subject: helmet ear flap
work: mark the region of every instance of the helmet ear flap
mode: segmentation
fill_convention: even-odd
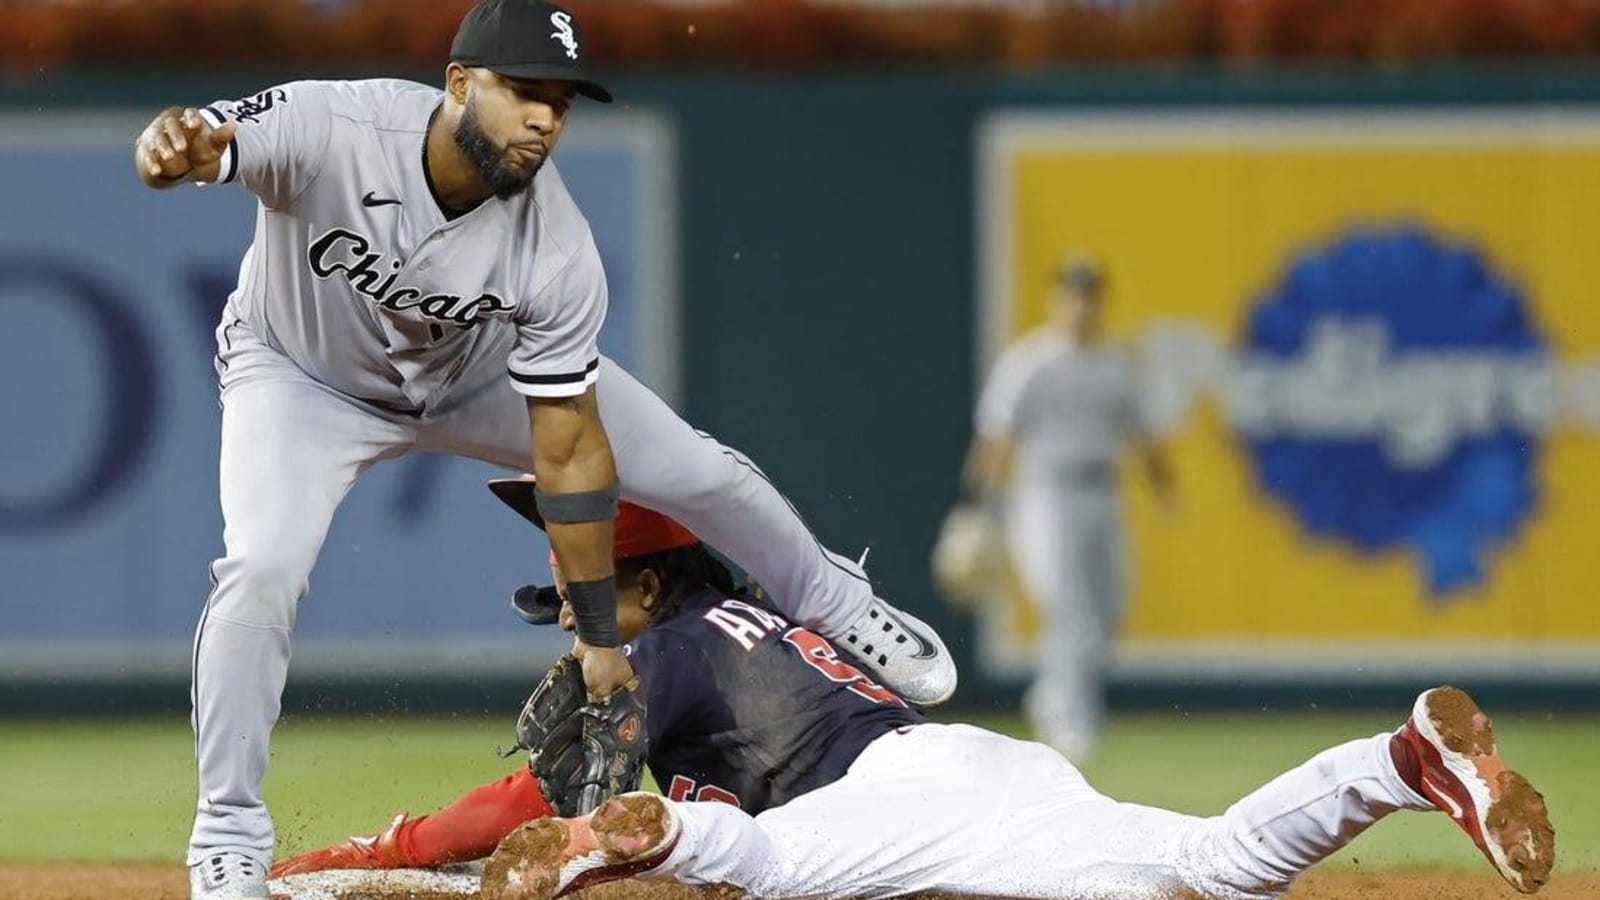
[[[517,589],[512,598],[511,605],[514,613],[526,623],[539,626],[558,624],[562,601],[555,587],[547,586],[527,585]]]

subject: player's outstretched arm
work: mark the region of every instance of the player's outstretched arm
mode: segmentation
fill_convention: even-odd
[[[528,397],[533,463],[539,509],[568,587],[568,598],[578,618],[577,636],[590,650],[583,655],[583,672],[590,694],[603,700],[633,679],[633,670],[621,652],[616,620],[615,573],[612,552],[617,479],[611,447],[600,419],[595,388],[591,384],[582,395],[563,398]]]
[[[962,473],[962,486],[966,494],[973,499],[986,500],[998,494],[1008,481],[1014,450],[1013,442],[1009,436],[993,436],[975,435],[964,462]]]
[[[213,128],[195,108],[169,107],[158,114],[136,139],[134,147],[134,164],[139,177],[148,187],[164,189],[192,180],[214,182],[219,178],[223,153],[234,136],[236,125],[230,121],[219,128]]]

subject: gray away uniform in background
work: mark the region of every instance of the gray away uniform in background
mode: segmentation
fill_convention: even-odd
[[[1118,460],[1122,446],[1142,432],[1134,373],[1127,357],[1112,346],[1078,346],[1057,333],[1040,331],[1022,338],[1002,353],[980,395],[975,428],[986,439],[1011,441],[1014,448],[1012,475],[1004,501],[1005,541],[1020,575],[1043,618],[1036,678],[1025,699],[1025,708],[1040,738],[1070,757],[1082,757],[1095,737],[1104,716],[1103,684],[1115,627],[1122,610],[1127,564],[1118,482]]]

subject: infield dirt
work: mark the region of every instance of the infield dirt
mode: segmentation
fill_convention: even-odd
[[[0,900],[188,900],[185,871],[174,865],[110,865],[53,863],[0,865]],[[1328,871],[1309,875],[1286,896],[1291,900],[1505,900],[1521,896],[1490,873],[1388,870],[1373,872]],[[580,894],[590,900],[697,900],[702,894],[687,888],[638,882],[623,882],[594,888]],[[1549,885],[1536,896],[1545,900],[1590,900],[1600,896],[1600,872],[1561,873],[1558,869]],[[427,897],[395,894],[395,900],[435,900]]]

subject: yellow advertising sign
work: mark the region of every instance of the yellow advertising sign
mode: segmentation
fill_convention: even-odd
[[[1180,490],[1178,514],[1164,518],[1136,479],[1128,479],[1128,525],[1134,566],[1123,662],[1136,667],[1248,658],[1273,667],[1477,661],[1515,671],[1600,672],[1600,549],[1600,113],[1486,111],[1463,113],[1000,115],[980,130],[980,252],[985,330],[977,352],[986,363],[1010,337],[1042,321],[1048,284],[1064,251],[1083,247],[1103,257],[1109,273],[1108,327],[1136,348],[1158,391]]]

